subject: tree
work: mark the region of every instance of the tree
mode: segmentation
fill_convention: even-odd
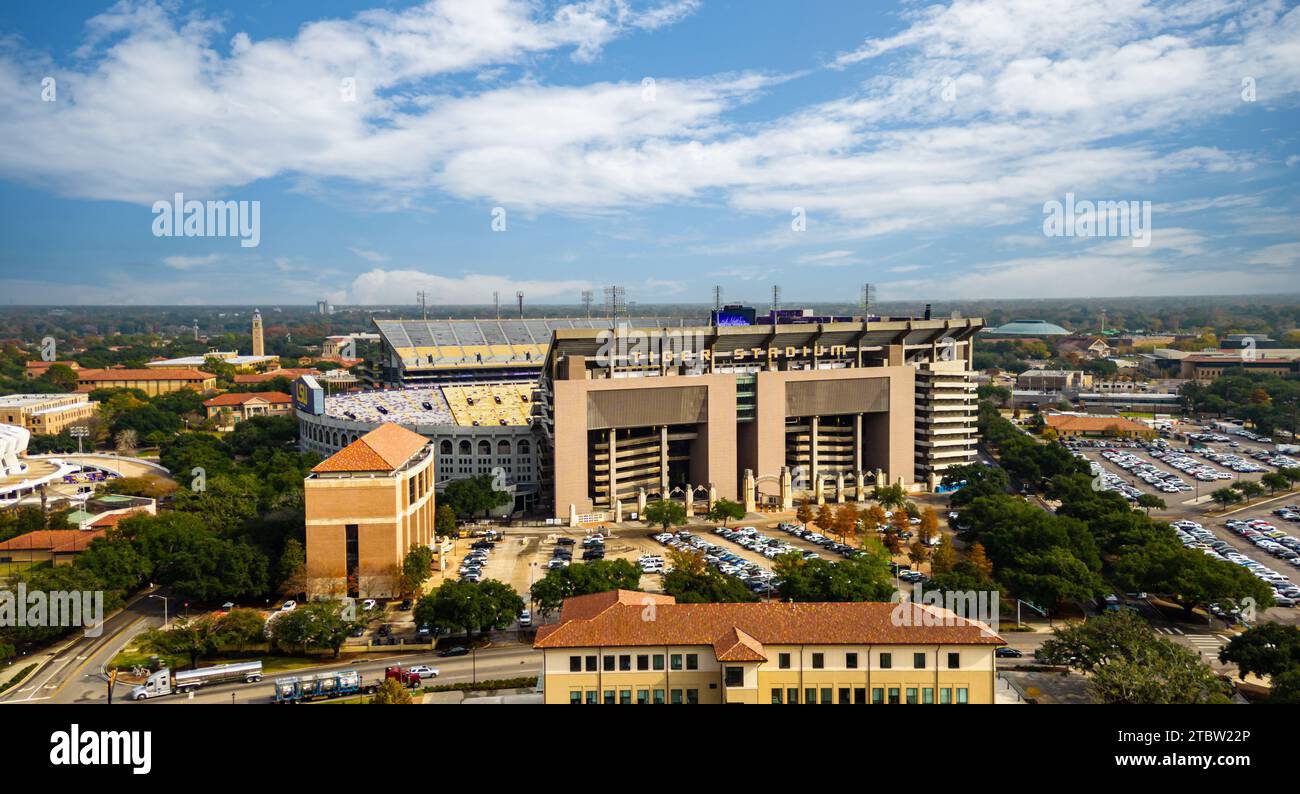
[[[178,617],[171,628],[150,629],[143,634],[138,644],[144,650],[161,655],[172,656],[184,655],[188,657],[191,668],[197,667],[199,659],[216,652],[218,628],[217,622],[207,615],[190,621]]]
[[[586,563],[575,563],[570,566],[549,570],[545,576],[533,585],[530,594],[533,601],[543,614],[548,614],[559,609],[565,599],[577,596],[620,589],[625,590],[640,590],[641,569],[626,559],[611,560],[596,560]]]
[[[309,649],[330,649],[337,656],[349,633],[356,624],[343,618],[343,603],[338,601],[313,601],[290,612],[282,613],[270,622],[270,634],[272,643],[287,650],[297,648],[305,655]]]
[[[993,569],[992,562],[987,557],[985,548],[982,543],[976,541],[970,545],[967,551],[967,560],[975,570],[985,577],[991,577]]]
[[[814,524],[820,529],[823,534],[829,533],[834,525],[834,514],[832,508],[827,504],[821,504],[814,519]]]
[[[1262,475],[1260,481],[1261,484],[1267,487],[1270,493],[1274,493],[1279,490],[1288,488],[1291,482],[1285,474],[1279,472],[1269,472]]]
[[[938,576],[952,571],[958,562],[957,554],[951,536],[946,534],[941,536],[939,546],[934,549],[931,562],[931,574]]]
[[[930,556],[930,548],[917,539],[908,549],[908,556],[911,563],[919,569],[921,564],[925,562]]]
[[[442,503],[452,508],[458,516],[472,516],[481,513],[486,516],[491,509],[507,504],[511,499],[510,493],[493,489],[493,478],[489,475],[479,475],[450,481],[444,490],[441,499]]]
[[[439,504],[435,512],[435,531],[437,535],[444,537],[455,537],[459,533],[455,510],[449,506],[444,504]]]
[[[1242,495],[1237,491],[1229,487],[1214,490],[1210,495],[1211,499],[1225,510],[1229,506],[1242,500]]]
[[[447,629],[464,631],[467,639],[476,631],[480,632],[508,627],[523,608],[523,601],[515,591],[504,583],[491,579],[477,583],[462,581],[448,581],[418,600],[413,615],[416,623]]]
[[[652,525],[658,525],[666,532],[670,526],[679,526],[686,523],[686,513],[684,504],[671,500],[661,499],[648,505],[642,519],[646,523]]]
[[[902,508],[906,501],[906,491],[900,482],[888,485],[874,487],[872,498],[886,510]]]
[[[1263,494],[1265,489],[1257,482],[1247,480],[1243,480],[1234,484],[1232,487],[1243,495],[1247,504],[1249,504],[1250,500]]]
[[[871,532],[876,531],[881,527],[885,525],[888,520],[884,509],[877,504],[873,504],[861,512],[860,519],[864,531]]]
[[[1152,494],[1141,493],[1138,497],[1136,501],[1137,506],[1145,509],[1148,516],[1152,508],[1162,510],[1166,508],[1166,504],[1163,499]]]
[[[138,445],[137,434],[134,429],[127,428],[118,432],[115,438],[115,448],[118,454],[123,455],[130,455],[134,453]]]
[[[1218,654],[1222,662],[1236,664],[1242,677],[1252,674],[1260,676],[1276,677],[1288,671],[1300,669],[1300,627],[1269,622],[1251,628],[1235,637]]]
[[[1054,636],[1045,641],[1037,656],[1047,663],[1064,665],[1089,674],[1089,689],[1095,700],[1105,703],[1148,704],[1186,703],[1228,703],[1226,686],[1196,654],[1154,634],[1145,620],[1131,610],[1120,610],[1089,619],[1080,625],[1056,629]]]
[[[400,580],[401,591],[405,595],[416,594],[432,574],[434,555],[432,550],[426,545],[413,544],[403,559]]]
[[[823,559],[804,560],[801,554],[794,552],[777,557],[772,569],[780,581],[778,589],[781,600],[805,602],[887,601],[894,592],[888,556],[878,542],[870,540],[866,551],[857,557],[835,562]]]
[[[259,610],[245,608],[234,608],[217,620],[216,632],[219,644],[224,647],[245,645],[261,642],[265,637],[265,620]]]
[[[852,503],[846,503],[836,508],[833,523],[833,528],[840,537],[840,541],[844,542],[846,537],[854,533],[857,527],[859,516],[858,508]]]
[[[743,505],[736,502],[725,499],[718,499],[710,510],[706,516],[708,520],[715,522],[722,522],[725,528],[729,520],[739,520],[744,518],[745,512]]]
[[[1300,666],[1280,674],[1272,679],[1268,703],[1272,704],[1287,705],[1300,705]]]
[[[933,507],[927,507],[921,515],[921,522],[919,526],[919,537],[922,542],[928,545],[939,532],[939,525],[937,513]]]
[[[370,702],[374,704],[412,704],[412,699],[408,690],[395,678],[386,678],[378,687]]]
[[[712,603],[753,601],[758,599],[747,586],[737,578],[724,575],[708,567],[701,553],[693,550],[669,550],[671,569],[664,577],[664,591],[675,598],[678,603]]]
[[[813,520],[814,514],[807,499],[801,501],[796,513],[796,517],[800,524],[806,528],[807,524]]]
[[[306,590],[306,558],[303,543],[296,538],[290,538],[285,541],[277,567],[277,580],[282,593],[297,594]]]

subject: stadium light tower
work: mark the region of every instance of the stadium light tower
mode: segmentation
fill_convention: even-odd
[[[522,291],[518,291],[516,295],[518,305],[519,319],[523,320],[524,316],[524,294]]]
[[[773,285],[772,289],[771,312],[773,320],[773,324],[779,324],[778,313],[780,308],[781,288],[779,285]]]
[[[862,286],[862,309],[864,317],[869,316],[871,307],[875,302],[875,285],[865,282]]]
[[[583,290],[581,293],[581,303],[584,309],[587,320],[591,318],[591,309],[593,302],[593,294],[591,290]]]
[[[713,294],[715,306],[715,310],[720,309],[722,304],[722,285],[715,285],[713,289]]]

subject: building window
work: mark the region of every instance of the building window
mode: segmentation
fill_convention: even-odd
[[[665,703],[665,690],[661,689],[655,689],[653,692],[653,703],[656,704],[661,705]]]
[[[922,704],[934,704],[934,689],[930,687],[927,687],[922,689]]]
[[[686,670],[698,670],[698,654],[686,654]]]
[[[866,705],[866,689],[861,687],[857,687],[853,689],[854,700],[854,704],[861,705]]]
[[[888,690],[888,704],[900,704],[900,689],[896,687],[890,687]]]
[[[628,705],[632,703],[632,694],[630,689],[623,689],[619,691],[619,703],[622,705]]]
[[[597,669],[597,663],[598,657],[595,655],[589,655],[585,657],[585,668],[587,672],[595,672]]]
[[[642,705],[649,703],[649,689],[637,689],[637,704]]]
[[[839,690],[839,704],[848,705],[851,703],[850,688],[842,687]]]
[[[850,652],[845,654],[845,665],[847,669],[857,669],[858,665],[858,654],[854,652]]]
[[[571,690],[569,703],[572,705],[577,705],[582,703],[582,690]]]
[[[670,703],[676,705],[683,703],[683,691],[680,689],[672,689],[670,695]]]
[[[832,688],[821,688],[821,704],[833,704],[833,692]]]
[[[604,690],[604,704],[609,705],[614,705],[616,701],[616,696],[614,690]]]
[[[960,652],[949,652],[947,655],[947,665],[949,669],[960,669]]]
[[[783,691],[780,687],[771,689],[771,704],[783,704]]]
[[[778,665],[779,669],[791,669],[791,654],[787,653],[780,653],[778,657]]]
[[[892,654],[887,652],[882,652],[880,655],[880,669],[892,669]]]
[[[468,456],[472,454],[472,448],[471,443],[467,440],[461,440],[458,447],[460,456]]]
[[[444,456],[449,456],[453,454],[453,446],[450,440],[443,439],[440,443],[440,454]]]
[[[728,687],[738,687],[743,685],[744,679],[744,671],[742,667],[736,666],[728,666],[725,669],[724,685]]]
[[[824,653],[812,653],[812,669],[824,669]]]
[[[963,687],[961,688],[957,688],[956,693],[956,702],[959,704],[968,704],[968,689]]]
[[[631,655],[619,655],[619,671],[631,671]]]
[[[917,688],[911,687],[906,688],[906,703],[910,705],[914,705],[918,702],[917,700],[918,692]]]
[[[787,694],[787,704],[797,704],[799,701],[799,690],[796,688],[789,688],[786,690]]]
[[[817,690],[814,688],[805,688],[804,693],[804,704],[817,704]]]
[[[674,671],[678,671],[682,670],[683,658],[681,654],[672,654],[670,657],[670,669]]]
[[[884,692],[883,688],[872,688],[872,704],[883,704],[884,700]]]
[[[639,654],[636,659],[637,663],[637,671],[645,671],[649,669],[649,655],[645,654]]]
[[[652,658],[652,666],[655,671],[664,671],[665,659],[663,654],[655,654]]]
[[[952,700],[952,688],[940,688],[940,704],[951,704]]]
[[[615,655],[605,655],[603,658],[603,670],[612,672],[615,668]]]
[[[581,672],[581,656],[570,656],[569,663],[570,672]]]
[[[598,704],[599,692],[596,690],[590,690],[586,692],[586,703],[592,705]]]
[[[699,704],[699,693],[697,689],[687,689],[686,692],[687,700],[687,704]]]
[[[914,669],[924,669],[926,665],[925,653],[921,652],[913,653],[914,661]]]
[[[359,578],[358,574],[359,558],[359,525],[349,524],[345,526],[345,562],[346,584],[349,597],[355,598],[359,597]]]

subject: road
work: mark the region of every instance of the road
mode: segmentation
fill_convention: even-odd
[[[309,674],[354,669],[360,671],[364,682],[383,679],[385,667],[397,664],[408,666],[423,664],[440,670],[438,678],[426,680],[428,684],[456,683],[535,676],[540,672],[542,653],[528,646],[512,645],[486,648],[466,657],[440,658],[433,654],[405,655],[329,664],[286,672],[284,676]],[[137,703],[126,701],[129,687],[119,685],[115,701],[139,705],[202,703],[231,703],[238,704],[269,703],[273,702],[273,684],[270,677],[257,684],[234,683],[207,687],[186,695],[167,696]],[[101,683],[99,698],[92,697],[89,702],[102,701],[105,697]]]
[[[163,622],[163,601],[142,593],[129,602],[124,609],[106,620],[100,637],[81,637],[67,642],[20,686],[0,695],[0,704],[47,702],[83,702],[106,699],[106,685],[100,673],[103,664],[114,657],[135,636],[148,628],[161,626]],[[22,661],[14,664],[11,669],[22,669]]]

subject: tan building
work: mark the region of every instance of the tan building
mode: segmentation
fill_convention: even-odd
[[[365,434],[315,467],[305,482],[306,518],[307,589],[310,596],[392,597],[399,594],[401,563],[412,546],[434,543],[435,474],[433,446],[427,438],[394,424],[385,424]]]
[[[104,535],[105,530],[97,528],[91,530],[73,529],[39,530],[26,533],[0,543],[0,563],[27,563],[33,565],[48,562],[58,565],[71,563],[72,558],[86,549],[93,540]]]
[[[240,393],[232,392],[219,395],[204,402],[208,418],[219,417],[219,428],[227,430],[232,428],[239,422],[255,416],[291,415],[293,406],[292,396],[281,392],[268,392]]]
[[[75,372],[81,368],[76,361],[47,361],[39,360],[37,361],[28,361],[25,365],[25,377],[30,380],[34,380],[45,375],[49,368],[55,365],[60,365],[67,366]]]
[[[804,495],[821,500],[861,499],[877,484],[902,482],[907,488],[933,487],[948,467],[975,460],[977,400],[970,367],[971,339],[983,324],[969,319],[909,320],[661,329],[556,329],[548,353],[533,410],[555,466],[543,474],[553,483],[554,515],[580,521],[604,514],[644,508],[647,499],[684,498],[690,511],[720,497],[742,502],[749,510],[764,503],[787,508]]]
[[[1179,363],[1179,378],[1194,380],[1202,384],[1207,384],[1222,376],[1241,374],[1247,372],[1274,375],[1283,377],[1300,373],[1300,351],[1275,349],[1251,350],[1246,356],[1240,351],[1217,353],[1194,354],[1183,357]]]
[[[1058,392],[1069,391],[1075,391],[1092,386],[1093,375],[1077,370],[1051,370],[1031,369],[1018,374],[1016,381],[1017,388],[1025,390]]]
[[[70,427],[90,421],[98,415],[99,403],[91,402],[87,394],[15,394],[0,397],[0,423],[22,427],[34,434],[55,435]]]
[[[962,618],[944,609],[878,602],[677,604],[671,596],[628,591],[613,591],[565,600],[558,623],[540,627],[533,647],[543,650],[544,701],[549,704],[741,703],[928,704],[993,703],[996,677],[995,648],[1006,643],[984,624]]]
[[[159,368],[155,369],[87,369],[79,372],[79,391],[87,392],[103,388],[137,388],[152,396],[176,391],[185,388],[203,392],[216,389],[216,377],[212,374],[192,369]]]
[[[1052,414],[1044,417],[1046,427],[1053,430],[1062,438],[1081,436],[1114,437],[1130,437],[1151,438],[1156,435],[1156,431],[1148,425],[1119,416],[1084,416],[1069,414]]]

